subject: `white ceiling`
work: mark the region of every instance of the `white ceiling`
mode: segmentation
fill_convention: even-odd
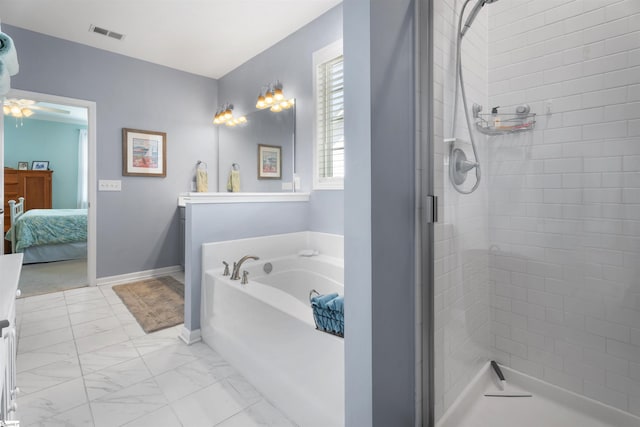
[[[341,2],[341,0],[0,0],[0,18],[1,22],[113,52],[196,74],[214,78],[219,78],[251,58],[284,38]],[[122,41],[89,32],[90,24],[126,35]]]

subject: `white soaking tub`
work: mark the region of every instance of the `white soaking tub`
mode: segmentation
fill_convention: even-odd
[[[334,292],[344,295],[342,259],[322,255],[311,257],[289,256],[266,260],[263,254],[251,252],[262,259],[245,261],[241,270],[249,271],[249,284],[241,285],[240,280],[230,280],[229,276],[222,276],[222,269],[205,270],[202,293],[201,323],[203,340],[217,351],[290,418],[301,426],[331,427],[344,425],[344,342],[341,338],[316,330],[309,301],[309,293],[313,288],[322,294]],[[266,274],[264,266],[271,263],[272,271]]]

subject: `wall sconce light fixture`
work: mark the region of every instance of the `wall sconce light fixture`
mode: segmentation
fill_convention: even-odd
[[[213,123],[217,125],[224,124],[231,127],[235,126],[239,124],[243,124],[247,122],[246,116],[243,116],[236,118],[233,117],[233,104],[226,103],[217,111],[214,117]]]
[[[291,108],[295,103],[294,98],[286,100],[283,91],[283,86],[280,81],[276,80],[276,82],[270,84],[259,94],[255,108],[262,109],[270,108],[270,111],[275,112],[279,112],[285,109]]]

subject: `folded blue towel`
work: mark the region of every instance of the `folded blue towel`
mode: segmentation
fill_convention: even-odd
[[[344,296],[340,296],[333,299],[327,303],[327,308],[333,311],[336,311],[340,313],[344,313]]]
[[[5,65],[1,60],[0,62],[0,98],[7,94],[9,92],[10,88],[10,77]]]
[[[326,308],[328,303],[337,297],[338,297],[338,293],[330,293],[332,294],[320,295],[311,298],[311,304],[321,308]]]
[[[6,70],[10,76],[16,75],[19,71],[19,67],[17,55],[13,40],[7,34],[0,32],[0,62],[4,62],[5,67],[6,65]]]

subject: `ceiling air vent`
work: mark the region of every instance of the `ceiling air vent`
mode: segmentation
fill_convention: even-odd
[[[109,37],[113,38],[117,40],[122,40],[124,36],[123,34],[118,33],[111,31],[109,31],[108,36]]]
[[[112,31],[109,30],[104,28],[93,25],[91,25],[89,31],[95,33],[112,38],[117,40],[121,40],[125,37],[123,34]]]

